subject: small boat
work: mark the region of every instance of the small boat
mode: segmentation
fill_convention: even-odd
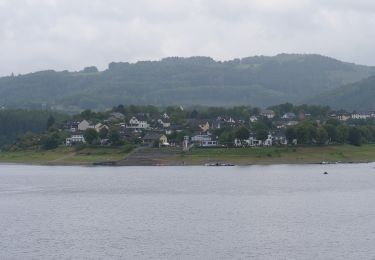
[[[326,171],[322,174],[327,175],[328,175],[328,171],[327,173]]]
[[[234,166],[236,165],[229,163],[225,163],[227,164],[223,164],[220,166]]]
[[[234,164],[228,163],[209,163],[205,164],[205,166],[236,166]]]
[[[94,162],[93,165],[96,166],[115,166],[116,164],[116,162],[114,161],[107,161],[103,162]]]

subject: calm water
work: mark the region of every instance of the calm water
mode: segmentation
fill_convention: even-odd
[[[375,259],[375,164],[357,165],[275,166],[228,167],[145,167],[111,168],[58,167],[14,166],[0,165],[0,259],[218,259]],[[323,171],[328,171],[329,175],[323,175]]]

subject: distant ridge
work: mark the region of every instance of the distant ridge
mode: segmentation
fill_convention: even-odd
[[[358,82],[337,88],[328,92],[323,93],[308,101],[319,104],[330,104],[334,108],[344,108],[348,110],[367,111],[375,111],[375,76],[371,77]]]
[[[165,58],[159,61],[142,61],[134,63],[120,62],[112,62],[105,71],[99,71],[94,67],[89,67],[77,72],[64,71],[60,72],[49,70],[17,76],[0,77],[0,104],[9,107],[24,107],[28,108],[53,107],[60,110],[103,109],[119,104],[185,105],[214,105],[219,106],[248,105],[264,107],[285,102],[300,103],[307,102],[336,102],[335,106],[341,106],[341,100],[325,99],[323,93],[337,92],[340,86],[354,83],[375,75],[375,68],[344,62],[331,58],[314,54],[281,54],[274,56],[257,56],[225,61],[216,61],[209,57],[193,57],[187,58],[173,57]],[[350,107],[355,107],[361,103],[358,99],[359,104],[351,104]]]

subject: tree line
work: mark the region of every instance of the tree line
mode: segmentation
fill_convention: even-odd
[[[17,138],[27,133],[42,133],[46,131],[48,127],[47,122],[49,118],[53,115],[53,118],[57,118],[59,120],[63,120],[66,116],[59,114],[46,111],[34,110],[23,110],[0,110],[0,148],[10,144],[14,142]]]
[[[337,120],[331,119],[323,124],[321,124],[315,121],[305,121],[301,122],[296,126],[287,128],[286,133],[286,137],[288,142],[292,142],[295,138],[299,144],[310,145],[316,144],[320,145],[329,144],[344,144],[346,143],[358,146],[362,145],[364,143],[375,143],[375,127],[372,125],[348,125],[344,124]]]

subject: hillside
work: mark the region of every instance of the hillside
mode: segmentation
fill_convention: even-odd
[[[349,110],[366,111],[371,110],[375,110],[375,76],[362,80],[361,81],[343,86],[319,95],[308,101],[317,104],[329,104],[333,108],[343,108]]]
[[[42,104],[64,110],[70,110],[86,108],[103,109],[118,104],[191,105],[228,105],[249,104],[262,107],[287,102],[298,103],[312,97],[340,86],[361,80],[375,74],[375,68],[346,63],[330,58],[318,55],[281,54],[273,57],[258,56],[222,62],[206,57],[176,58],[166,58],[160,61],[143,61],[135,63],[111,63],[107,70],[99,72],[94,66],[78,72],[67,72],[45,71],[23,75],[0,78],[0,104],[9,107],[26,107],[39,108]]]

